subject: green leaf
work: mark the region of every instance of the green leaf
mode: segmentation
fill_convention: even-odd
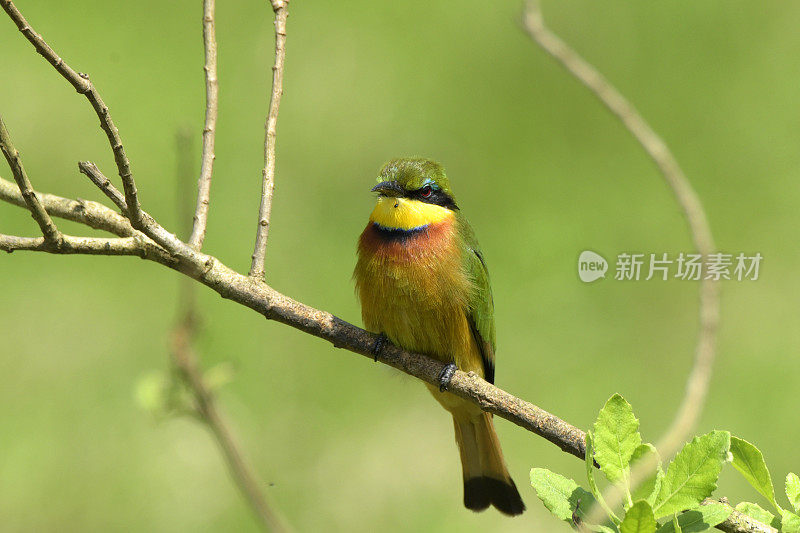
[[[612,510],[606,503],[599,490],[594,475],[594,441],[592,431],[587,431],[585,441],[585,460],[586,472],[590,490],[596,501],[598,501],[609,517],[616,525],[620,525],[620,520]]]
[[[780,531],[783,533],[800,533],[800,517],[789,511],[785,510],[782,513],[781,526]]]
[[[546,469],[538,468],[533,468],[530,474],[531,484],[536,491],[538,497],[549,511],[558,518],[571,524],[573,523],[573,514],[576,510],[579,517],[583,518],[583,512],[591,507],[595,502],[593,496],[578,485],[572,480]]]
[[[771,512],[764,509],[755,503],[747,502],[741,502],[734,507],[738,511],[762,523],[770,525],[776,529],[780,529],[780,519],[773,515]]]
[[[785,486],[786,495],[795,511],[800,513],[800,478],[794,473],[790,472],[786,477]]]
[[[673,529],[675,533],[682,533],[682,529],[680,525],[678,520],[677,515],[673,515],[672,519],[672,523]]]
[[[781,510],[775,499],[774,490],[770,474],[765,463],[763,456],[760,450],[752,444],[735,436],[731,438],[731,446],[730,450],[733,456],[733,465],[757,491],[763,495],[776,509]]]
[[[683,510],[695,508],[716,489],[716,482],[723,464],[727,459],[730,446],[730,433],[726,431],[713,431],[700,437],[696,437],[680,451],[669,466],[661,484],[654,508],[656,518],[664,517]]]
[[[627,478],[631,455],[641,443],[641,437],[638,431],[639,421],[635,418],[630,404],[620,394],[615,394],[607,402],[601,411],[594,425],[595,459],[609,481],[616,482]]]
[[[655,533],[657,525],[651,506],[645,500],[641,500],[634,503],[627,512],[620,526],[620,533]]]
[[[729,506],[719,503],[715,503],[707,505],[702,505],[696,509],[685,512],[681,514],[677,517],[677,521],[681,530],[685,533],[696,533],[706,531],[711,529],[728,518],[732,510]],[[674,525],[671,520],[658,529],[656,533],[678,533]]]
[[[642,460],[649,460],[655,457],[657,466],[654,475],[650,476],[631,492],[633,500],[644,499],[652,506],[660,488],[664,475],[661,460],[654,446],[648,442],[637,447],[632,454],[630,462],[631,466]]]

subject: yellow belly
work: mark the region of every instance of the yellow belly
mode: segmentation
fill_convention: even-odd
[[[412,292],[405,293],[401,290],[396,290],[391,299],[379,298],[384,303],[363,306],[362,315],[366,328],[377,333],[384,333],[391,342],[406,349],[426,354],[445,362],[453,362],[463,371],[474,371],[482,375],[482,366],[479,352],[463,309],[450,305],[429,306],[427,301]],[[378,300],[371,298],[367,295],[368,300]]]

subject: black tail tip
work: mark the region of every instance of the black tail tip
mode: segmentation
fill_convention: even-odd
[[[511,516],[519,515],[525,510],[525,506],[512,479],[500,480],[488,477],[476,477],[464,481],[464,504],[466,508],[475,511],[482,511],[492,505],[502,513]]]

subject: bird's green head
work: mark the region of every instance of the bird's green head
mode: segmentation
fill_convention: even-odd
[[[379,195],[376,207],[371,216],[371,221],[385,227],[406,230],[427,226],[453,217],[454,211],[458,210],[449,182],[442,166],[434,161],[422,158],[404,158],[388,161],[380,171],[377,185],[371,190]]]
[[[441,206],[453,210],[458,209],[449,181],[442,166],[433,160],[422,158],[399,158],[387,162],[380,171],[377,184],[372,190],[384,196],[415,199],[422,202]]]

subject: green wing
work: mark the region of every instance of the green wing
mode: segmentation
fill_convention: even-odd
[[[471,329],[481,353],[484,370],[484,379],[494,384],[494,363],[495,341],[494,307],[488,270],[474,233],[468,223],[459,212],[458,214],[461,238],[465,249],[463,254],[465,265],[465,269],[473,280],[475,288],[469,303],[468,318]]]

